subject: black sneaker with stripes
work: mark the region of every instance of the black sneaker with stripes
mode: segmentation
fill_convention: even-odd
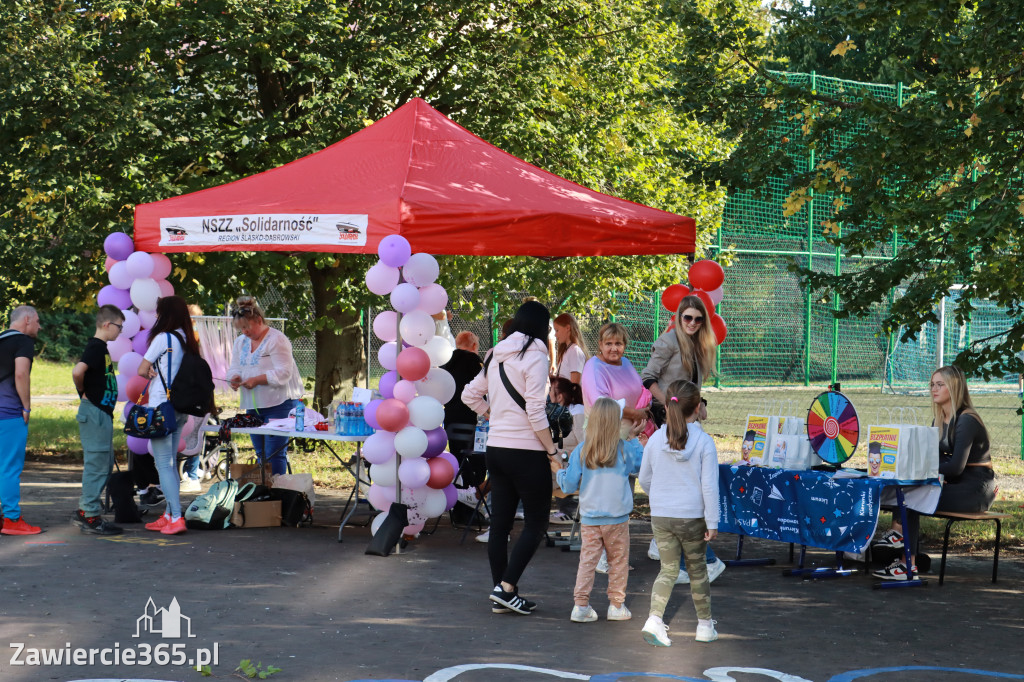
[[[503,590],[500,584],[496,586],[488,598],[496,604],[523,615],[529,615],[536,606],[536,604],[525,599],[520,596],[515,592],[507,592]],[[492,611],[496,613],[501,613],[492,606]]]

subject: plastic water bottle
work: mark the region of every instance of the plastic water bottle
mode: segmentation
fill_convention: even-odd
[[[357,407],[357,415],[358,423],[360,427],[359,434],[365,436],[372,435],[373,430],[365,420],[365,406],[361,402]]]
[[[304,413],[305,407],[302,399],[295,400],[295,422],[294,429],[296,432],[300,432],[304,431]]]
[[[333,430],[336,435],[342,435],[342,405],[339,403],[335,405],[333,419]]]

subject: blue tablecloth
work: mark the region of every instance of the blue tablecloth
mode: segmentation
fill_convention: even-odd
[[[831,473],[728,465],[719,465],[720,531],[840,551],[863,552],[874,533],[878,519],[882,488],[894,485],[937,485],[938,481],[905,482],[870,478],[832,478]]]

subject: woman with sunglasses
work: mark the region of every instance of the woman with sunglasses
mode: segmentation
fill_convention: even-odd
[[[292,353],[292,345],[284,333],[267,325],[263,311],[252,296],[237,297],[232,313],[235,328],[240,332],[233,345],[232,360],[226,374],[232,389],[240,392],[240,406],[247,414],[258,416],[265,423],[272,419],[285,418],[303,394],[302,381]],[[281,436],[250,435],[258,460],[262,464],[269,460],[274,475],[287,473],[288,466],[287,453],[288,438]]]
[[[681,300],[677,310],[674,328],[669,329],[655,340],[649,362],[641,373],[642,382],[657,402],[653,411],[657,419],[665,410],[657,408],[665,402],[664,388],[676,381],[689,381],[701,389],[703,383],[714,371],[717,348],[717,341],[709,322],[709,315],[703,301],[695,295],[688,295]],[[713,581],[725,570],[725,564],[715,556],[709,543],[706,552],[709,581]],[[707,418],[706,405],[702,402],[697,409],[698,420],[702,421]],[[681,571],[676,583],[689,583],[689,577],[684,567]],[[652,540],[648,555],[651,559],[659,560],[657,549]]]

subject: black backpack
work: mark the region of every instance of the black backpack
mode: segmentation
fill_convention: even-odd
[[[180,367],[169,388],[169,398],[176,412],[202,417],[212,412],[214,407],[214,383],[210,366],[202,357],[187,350],[184,340],[177,332],[171,332],[177,337],[183,349],[183,353]]]

